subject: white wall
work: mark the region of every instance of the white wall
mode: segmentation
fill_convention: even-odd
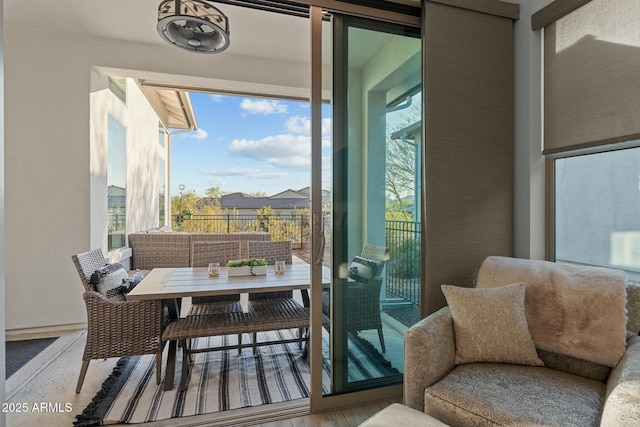
[[[4,128],[4,57],[3,24],[3,0],[0,0],[0,310],[0,331],[4,331],[5,327],[5,223],[5,217],[4,206],[5,194],[4,190],[5,184],[5,178]],[[6,373],[5,358],[5,335],[3,334],[0,343],[0,402],[5,402],[6,391],[5,388],[5,377]],[[0,427],[6,426],[6,414],[0,411]]]
[[[6,299],[12,303],[5,306],[7,330],[79,323],[86,321],[81,294],[82,288],[70,258],[72,254],[87,250],[100,241],[92,232],[91,189],[93,154],[90,148],[90,98],[93,66],[115,75],[128,75],[185,84],[229,89],[264,91],[285,95],[308,96],[309,69],[306,64],[264,60],[258,65],[250,58],[223,53],[218,55],[194,55],[169,46],[139,44],[23,28],[7,25],[5,29],[6,85],[5,101],[6,111],[6,247],[11,248],[6,255]]]
[[[159,144],[159,117],[145,97],[140,88],[133,79],[126,79],[126,104],[120,101],[108,88],[108,76],[97,71],[92,73],[92,89],[90,95],[90,181],[91,203],[91,248],[101,248],[107,255],[107,213],[108,119],[109,114],[126,128],[126,155],[126,234],[159,226],[159,179],[159,159],[164,159],[166,164],[168,149]],[[109,258],[120,261],[129,254],[122,251],[114,251]]]
[[[522,258],[545,259],[545,168],[542,148],[542,30],[531,31],[531,14],[548,4],[553,0],[511,0],[520,4],[520,19],[515,24],[515,100],[514,195],[514,256]]]

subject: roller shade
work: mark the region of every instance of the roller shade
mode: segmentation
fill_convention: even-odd
[[[611,144],[640,138],[640,0],[593,0],[544,27],[544,155]]]
[[[423,4],[424,57],[424,121],[425,125],[423,199],[424,252],[422,314],[427,315],[446,304],[440,287],[443,283],[472,286],[474,273],[486,256],[498,254],[511,257],[513,249],[513,201],[514,59],[513,19],[462,7],[462,3],[451,5],[428,1]],[[486,5],[504,6],[499,2],[480,2]]]

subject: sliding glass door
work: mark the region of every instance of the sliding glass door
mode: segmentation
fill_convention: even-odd
[[[401,383],[403,366],[403,332],[418,319],[420,295],[420,222],[421,115],[421,43],[419,29],[333,14],[332,19],[332,126],[332,230],[330,244],[331,286],[322,292],[323,352],[330,360],[323,368],[323,393],[329,396]]]

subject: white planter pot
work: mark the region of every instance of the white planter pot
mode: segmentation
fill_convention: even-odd
[[[243,266],[239,267],[228,267],[228,277],[237,276],[260,275],[266,275],[266,266]]]

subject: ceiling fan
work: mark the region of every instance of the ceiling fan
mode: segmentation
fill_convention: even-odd
[[[174,46],[196,53],[218,53],[227,49],[230,43],[228,18],[218,9],[205,0],[165,0],[160,3],[158,10],[158,19],[157,28],[158,32],[163,39]]]

